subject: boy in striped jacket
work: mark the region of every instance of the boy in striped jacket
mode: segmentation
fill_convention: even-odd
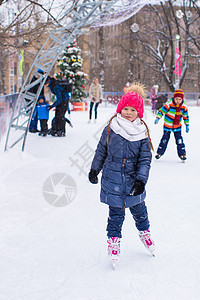
[[[177,147],[178,156],[179,156],[181,160],[186,160],[186,156],[185,145],[181,133],[182,126],[181,122],[183,118],[186,128],[186,132],[189,133],[189,121],[188,110],[184,100],[184,92],[180,89],[176,89],[172,98],[166,103],[162,107],[158,112],[154,123],[157,124],[164,114],[164,132],[159,145],[157,151],[155,158],[158,159],[164,154],[167,147],[171,132],[173,131]]]

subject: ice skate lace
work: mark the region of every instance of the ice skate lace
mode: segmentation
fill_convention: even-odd
[[[111,239],[112,238],[108,239],[107,244],[108,242],[108,249],[109,255],[119,255],[120,251],[120,240],[119,238]]]

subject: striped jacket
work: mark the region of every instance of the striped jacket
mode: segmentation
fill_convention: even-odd
[[[178,125],[174,125],[173,122],[174,118],[175,120],[176,110],[176,106],[173,102],[173,98],[172,98],[167,102],[166,102],[158,112],[156,117],[157,119],[161,119],[164,114],[164,130],[169,131],[180,131],[182,126],[181,121],[184,120],[185,125],[189,124],[189,121],[188,110],[184,100],[181,106],[181,110],[180,115],[181,113],[180,122]]]

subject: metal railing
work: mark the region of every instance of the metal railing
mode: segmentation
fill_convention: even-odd
[[[122,92],[104,92],[104,101],[105,105],[109,103],[112,104],[118,104],[119,101],[123,94]],[[200,106],[200,93],[191,93],[185,92],[184,95],[185,100],[187,105],[190,106]],[[145,104],[148,105],[152,104],[151,103],[150,99],[149,101],[150,93],[151,92],[147,92],[147,99],[145,100]],[[168,99],[170,99],[173,95],[173,93],[169,92],[161,92],[157,94],[159,95],[162,94],[168,94]]]

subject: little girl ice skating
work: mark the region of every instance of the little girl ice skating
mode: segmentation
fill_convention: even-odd
[[[98,183],[97,176],[102,169],[100,201],[109,205],[109,216],[107,225],[108,247],[108,254],[111,258],[113,262],[117,261],[120,253],[121,230],[125,217],[125,208],[129,208],[132,215],[141,240],[146,248],[154,255],[154,244],[149,229],[150,225],[146,206],[144,200],[146,196],[145,186],[148,179],[152,156],[151,151],[151,145],[148,128],[146,124],[142,119],[144,110],[144,104],[143,99],[145,95],[143,86],[139,84],[137,85],[132,85],[127,89],[127,93],[120,100],[117,107],[116,113],[110,120],[108,125],[104,129],[95,153],[89,174],[89,181],[94,184]]]

